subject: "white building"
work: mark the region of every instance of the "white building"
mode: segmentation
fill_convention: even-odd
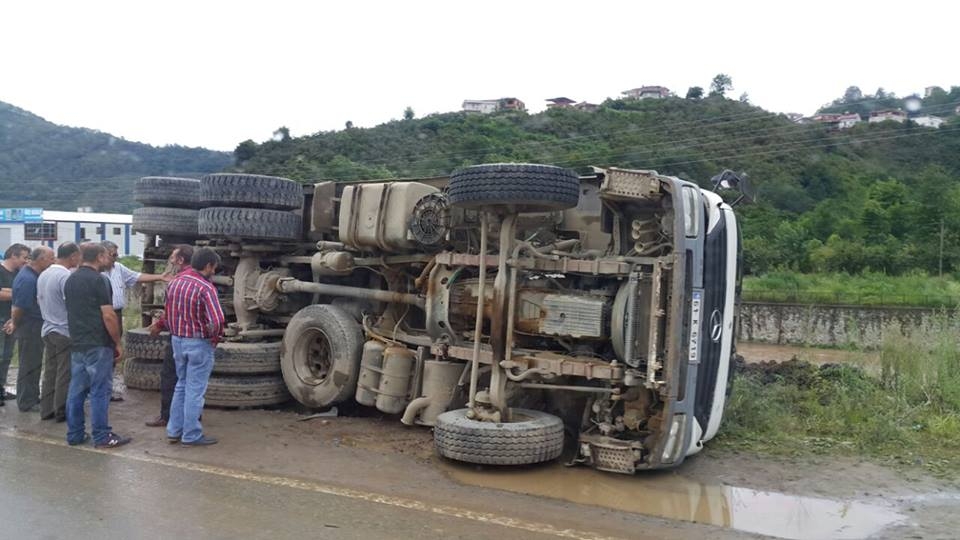
[[[886,121],[888,120],[902,123],[906,121],[907,117],[906,113],[901,110],[883,110],[881,111],[875,111],[871,112],[869,120],[870,123],[874,123]]]
[[[32,248],[45,245],[55,249],[59,244],[69,241],[78,242],[82,240],[99,241],[108,240],[117,244],[120,256],[133,255],[142,256],[145,242],[145,236],[131,231],[132,216],[128,214],[116,214],[85,212],[70,212],[46,210],[38,208],[9,208],[0,210],[0,254],[14,243],[21,243]]]
[[[668,88],[660,86],[645,86],[624,91],[621,94],[630,99],[663,99],[671,96],[672,94]]]
[[[462,109],[467,112],[475,112],[485,114],[489,114],[497,111],[499,106],[499,100],[465,100],[462,105]]]
[[[838,129],[847,129],[852,127],[861,122],[862,120],[858,113],[852,113],[840,115],[837,119],[837,125]]]
[[[923,127],[934,128],[938,128],[945,122],[942,118],[935,116],[925,115],[914,117],[909,119],[914,122],[918,125]]]

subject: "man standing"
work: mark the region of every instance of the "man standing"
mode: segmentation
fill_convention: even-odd
[[[151,420],[144,423],[149,427],[165,427],[169,421],[171,404],[177,379],[175,364],[172,351],[164,357],[160,378],[161,406],[160,415]],[[189,268],[191,259],[194,251],[192,246],[186,244],[176,245],[168,260],[164,274],[177,275]],[[165,327],[165,314],[162,314],[157,321],[150,328],[150,334],[155,337],[160,334],[161,328]]]
[[[11,316],[12,296],[13,281],[18,271],[29,262],[29,248],[22,244],[13,244],[6,249],[4,259],[0,264],[0,327],[4,326]],[[15,395],[7,394],[4,388],[7,381],[8,372],[13,353],[15,341],[13,336],[9,336],[4,332],[0,330],[0,406],[5,406],[5,399],[13,399]]]
[[[34,249],[30,254],[30,262],[19,271],[13,283],[11,317],[4,326],[3,330],[8,335],[17,335],[19,355],[19,364],[17,380],[17,402],[19,410],[23,412],[34,412],[39,410],[41,369],[44,345],[41,336],[43,321],[37,299],[37,281],[41,273],[53,263],[54,253],[49,247],[43,246]]]
[[[167,288],[165,303],[165,320],[157,322],[170,329],[177,379],[167,427],[167,436],[170,442],[180,441],[183,446],[199,446],[216,444],[215,438],[204,435],[199,418],[202,412],[205,393],[214,362],[214,351],[224,326],[224,317],[215,288],[209,280],[221,262],[220,257],[214,250],[205,247],[197,250],[191,259],[191,267],[177,275]]]
[[[39,276],[37,287],[37,299],[43,319],[41,335],[44,343],[43,377],[40,399],[40,418],[44,420],[56,418],[58,423],[66,420],[65,408],[70,378],[70,337],[64,291],[65,282],[72,272],[80,263],[80,249],[74,242],[65,242],[59,246],[57,253],[57,261]]]
[[[172,279],[172,275],[142,273],[131,270],[118,261],[118,246],[113,242],[105,240],[100,243],[107,250],[109,265],[103,273],[109,281],[112,289],[112,302],[120,323],[120,331],[123,332],[123,316],[122,312],[126,305],[126,289],[134,286],[138,283],[154,282],[163,280],[168,282]],[[122,394],[112,391],[111,401],[123,401]]]
[[[89,394],[94,445],[98,448],[115,448],[130,442],[130,438],[120,436],[112,432],[108,422],[108,412],[111,390],[113,365],[121,356],[119,321],[113,308],[110,286],[100,273],[110,264],[106,248],[99,244],[85,243],[80,246],[82,262],[80,268],[69,276],[64,287],[68,317],[68,325],[71,338],[71,381],[69,387],[66,412],[68,429],[67,442],[71,445],[81,444],[90,439],[85,432],[84,403]]]
[[[121,333],[123,328],[122,311],[126,305],[126,289],[134,286],[139,283],[145,283],[161,281],[171,281],[173,275],[163,274],[150,274],[137,272],[128,268],[118,261],[118,247],[114,242],[104,240],[100,244],[107,250],[109,266],[103,272],[109,280],[112,288],[113,307],[121,321]]]

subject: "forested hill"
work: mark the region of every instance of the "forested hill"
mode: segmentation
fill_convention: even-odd
[[[714,96],[703,99],[608,100],[595,112],[556,108],[539,114],[506,112],[489,115],[451,113],[394,121],[369,129],[348,128],[300,138],[283,137],[266,143],[243,142],[235,149],[236,167],[246,172],[281,175],[304,181],[415,177],[447,174],[455,168],[476,163],[508,161],[546,163],[586,170],[589,165],[646,168],[702,182],[726,168],[747,172],[758,191],[758,204],[742,208],[745,252],[749,270],[757,273],[780,267],[809,271],[878,271],[900,273],[916,269],[936,272],[940,262],[940,235],[944,230],[944,270],[960,270],[960,124],[953,110],[960,102],[938,103],[920,112],[944,116],[948,122],[936,130],[911,123],[862,123],[848,130],[831,130],[820,124],[800,124],[739,101]]]
[[[220,171],[231,163],[231,154],[203,149],[172,146],[159,148],[144,144],[127,141],[109,134],[87,129],[59,126],[14,106],[0,102],[0,207],[37,207],[60,210],[74,210],[80,206],[91,206],[97,211],[129,211],[135,206],[132,199],[132,186],[137,177],[149,175],[167,175],[196,176],[203,173]]]

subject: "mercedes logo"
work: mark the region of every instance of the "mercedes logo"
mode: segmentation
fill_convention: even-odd
[[[716,309],[711,313],[710,320],[710,338],[715,343],[719,342],[722,336],[723,330],[723,320],[722,313]]]

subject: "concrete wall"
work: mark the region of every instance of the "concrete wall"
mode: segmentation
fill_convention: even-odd
[[[886,334],[910,335],[919,331],[930,332],[937,326],[936,319],[943,315],[937,310],[926,308],[898,308],[843,306],[827,306],[763,303],[742,303],[738,336],[739,340],[788,345],[800,345],[842,347],[853,345],[860,348],[875,348],[881,346]]]

